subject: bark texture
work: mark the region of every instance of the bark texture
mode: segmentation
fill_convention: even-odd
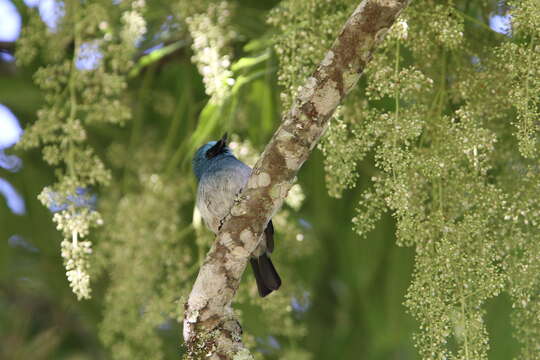
[[[291,109],[285,116],[257,163],[246,186],[237,198],[201,268],[185,307],[183,335],[190,358],[222,359],[251,359],[241,340],[242,330],[232,311],[231,304],[250,254],[257,246],[264,229],[271,218],[280,208],[299,170],[326,129],[334,111],[358,80],[366,65],[371,59],[373,51],[410,0],[363,0],[349,18],[335,42],[313,74],[307,79]]]

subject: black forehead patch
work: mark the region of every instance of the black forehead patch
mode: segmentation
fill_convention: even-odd
[[[207,153],[205,154],[207,159],[211,159],[217,156],[218,155],[226,152],[226,146],[225,142],[219,141],[214,145],[211,148],[205,152]]]
[[[210,159],[218,155],[226,152],[227,148],[227,137],[228,137],[227,133],[225,133],[222,138],[218,141],[208,150],[207,149],[206,156],[209,160]]]

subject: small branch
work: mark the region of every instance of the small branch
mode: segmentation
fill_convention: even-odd
[[[15,49],[15,44],[14,42],[0,41],[0,52],[4,51],[5,52],[13,53]]]
[[[281,126],[277,130],[258,161],[246,186],[233,206],[201,268],[185,307],[184,327],[183,334],[190,358],[231,359],[236,356],[249,354],[241,341],[242,330],[231,309],[231,304],[250,254],[257,246],[261,235],[268,222],[281,207],[297,173],[328,126],[333,112],[357,82],[366,65],[371,59],[374,50],[410,0],[363,0],[351,15],[334,44],[316,70],[306,81],[289,113],[284,116]]]

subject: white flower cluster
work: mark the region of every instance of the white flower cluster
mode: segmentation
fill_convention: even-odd
[[[87,271],[89,267],[88,256],[92,253],[91,244],[89,241],[77,241],[77,235],[74,231],[72,241],[64,239],[61,244],[61,254],[64,260],[67,278],[73,291],[77,296],[78,300],[90,298],[91,289],[90,286],[90,277]]]
[[[102,221],[100,215],[95,211],[85,208],[75,210],[69,209],[53,214],[53,220],[57,225],[57,229],[63,232],[66,237],[67,237],[75,233],[77,237],[83,237],[88,235],[90,227],[94,225],[101,225]]]
[[[61,254],[65,264],[67,278],[73,291],[79,300],[90,298],[91,289],[90,286],[90,277],[88,273],[89,263],[89,257],[92,252],[91,241],[78,241],[89,233],[89,228],[94,225],[101,225],[102,221],[100,215],[95,211],[85,208],[76,209],[69,208],[53,215],[53,219],[57,224],[57,229],[62,231],[64,235],[64,239],[61,244]],[[71,240],[68,239],[71,235]]]
[[[136,44],[147,31],[146,22],[141,13],[145,6],[145,0],[137,0],[132,3],[132,10],[125,12],[122,16],[122,21],[124,26],[121,32],[121,37],[123,41],[127,44]]]
[[[88,273],[89,265],[89,257],[92,252],[91,241],[79,241],[89,234],[90,227],[101,225],[103,222],[99,213],[93,209],[91,198],[86,194],[79,192],[74,195],[68,195],[63,191],[54,191],[46,186],[38,197],[40,201],[52,211],[56,211],[53,216],[53,220],[57,225],[57,229],[63,232],[64,238],[61,244],[61,255],[64,261],[67,278],[73,291],[79,300],[90,298],[91,289],[90,286],[90,277]]]
[[[210,6],[205,14],[197,14],[186,19],[189,31],[193,40],[192,48],[194,53],[192,60],[196,65],[203,78],[206,93],[211,97],[211,101],[215,103],[221,103],[226,96],[230,88],[234,83],[233,73],[230,69],[231,62],[229,54],[227,54],[229,50],[227,45],[234,36],[234,32],[228,30],[231,12],[230,5],[224,1],[219,4]]]
[[[258,159],[258,153],[254,148],[252,144],[248,139],[241,141],[238,135],[234,134],[231,136],[231,140],[228,146],[234,153],[237,158],[248,165],[248,166],[253,167]]]
[[[297,183],[292,186],[289,191],[286,199],[285,200],[286,204],[292,208],[296,211],[298,211],[301,207],[305,199],[305,195],[301,186]]]
[[[391,28],[387,36],[389,38],[393,38],[401,40],[406,40],[408,36],[408,31],[409,27],[407,21],[403,19],[401,19],[394,23],[394,24]]]

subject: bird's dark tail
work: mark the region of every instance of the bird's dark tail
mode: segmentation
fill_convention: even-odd
[[[251,258],[250,261],[256,281],[260,297],[264,297],[269,294],[273,291],[279,289],[281,284],[281,280],[270,259],[266,254],[264,254],[256,258]]]

